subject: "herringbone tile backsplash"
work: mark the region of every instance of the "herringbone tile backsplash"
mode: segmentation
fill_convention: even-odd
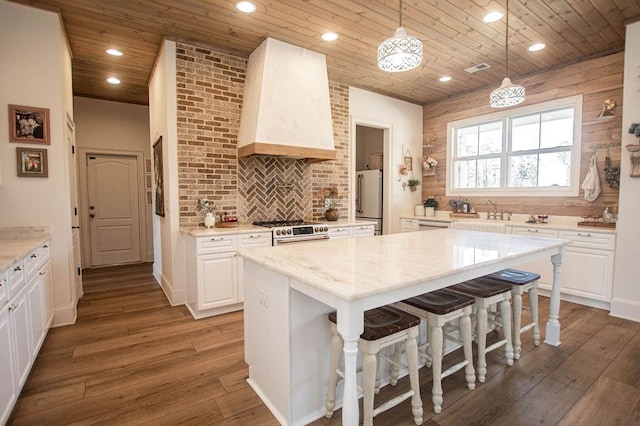
[[[299,160],[277,157],[253,156],[239,159],[239,179],[238,186],[239,220],[244,223],[251,223],[255,221],[296,219],[302,219],[311,220],[311,188],[310,169],[305,160]]]

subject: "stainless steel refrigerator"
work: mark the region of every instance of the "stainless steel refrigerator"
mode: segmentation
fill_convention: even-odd
[[[356,172],[356,219],[368,220],[376,222],[375,229],[375,235],[382,235],[382,223],[383,217],[382,213],[383,199],[383,191],[382,170],[365,170]]]

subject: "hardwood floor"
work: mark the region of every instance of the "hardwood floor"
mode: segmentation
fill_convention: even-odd
[[[85,295],[79,303],[77,324],[50,330],[9,422],[13,425],[112,424],[156,424],[277,425],[276,420],[246,383],[248,371],[243,359],[243,318],[241,312],[195,321],[184,307],[171,307],[151,275],[151,265],[146,264],[84,271]],[[443,412],[437,416],[431,411],[431,372],[423,367],[420,372],[425,425],[640,425],[640,324],[610,317],[606,311],[563,302],[561,306],[562,346],[555,348],[544,344],[533,349],[529,332],[523,339],[523,354],[513,367],[507,368],[495,352],[488,355],[489,369],[486,383],[478,384],[474,391],[467,390],[462,371],[443,381],[444,399]],[[406,402],[376,417],[377,425],[411,425],[410,402]],[[340,425],[341,412],[337,411],[332,419],[319,419],[313,426]],[[381,389],[378,401],[395,393],[397,389]],[[541,299],[541,318],[547,318],[547,300]],[[404,389],[409,385],[405,377],[397,384]],[[458,352],[449,358],[461,357]]]

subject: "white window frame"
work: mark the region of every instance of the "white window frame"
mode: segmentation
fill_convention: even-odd
[[[447,123],[447,155],[446,196],[553,196],[563,197],[579,195],[581,151],[582,111],[583,95],[569,97],[555,100],[506,110],[501,110],[493,113]],[[546,111],[565,107],[574,107],[574,137],[571,152],[571,178],[569,186],[560,187],[507,188],[507,161],[511,144],[507,139],[510,132],[509,118]],[[454,169],[453,164],[453,146],[455,141],[454,136],[456,128],[482,124],[491,121],[498,121],[503,120],[503,152],[501,158],[501,188],[464,188],[456,189],[452,187]]]

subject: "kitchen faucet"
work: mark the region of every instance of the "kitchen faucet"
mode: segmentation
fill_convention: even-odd
[[[497,220],[498,218],[497,207],[497,203],[492,201],[489,198],[485,203],[485,204],[489,204],[493,206],[493,213],[491,212],[487,212],[487,219],[490,220],[490,219]],[[503,218],[503,216],[501,212],[499,215],[501,221]]]

